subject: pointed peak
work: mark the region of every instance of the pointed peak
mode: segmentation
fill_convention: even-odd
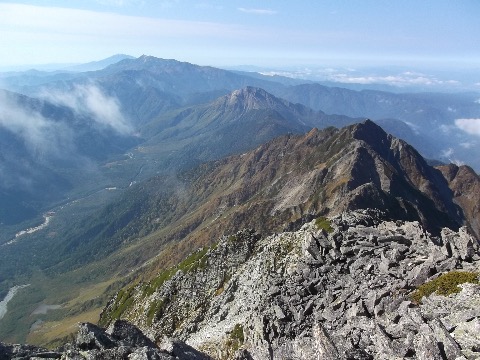
[[[379,130],[383,131],[383,129],[377,124],[373,121],[367,118],[362,122],[358,123],[358,128],[373,130]]]
[[[367,118],[367,119],[364,120],[361,124],[362,124],[366,126],[379,126],[371,120]]]
[[[356,124],[352,126],[352,137],[369,142],[378,140],[386,138],[388,136],[386,132],[377,124],[370,119],[366,119],[366,120],[360,123]]]
[[[164,60],[164,59],[156,57],[151,55],[147,55],[143,54],[137,58],[137,60],[146,62],[149,61],[157,61]]]

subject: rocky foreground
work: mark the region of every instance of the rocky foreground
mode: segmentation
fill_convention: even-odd
[[[80,323],[78,332],[75,341],[64,345],[54,351],[38,347],[26,345],[12,345],[0,343],[0,360],[21,359],[37,360],[41,359],[90,360],[118,359],[141,360],[161,360],[188,359],[208,359],[203,355],[181,341],[170,341],[164,345],[164,349],[160,349],[135,326],[125,321],[117,320],[106,330],[89,323]]]
[[[461,291],[447,296],[433,294],[413,301],[412,294],[419,285],[454,271],[480,272],[480,254],[478,241],[463,228],[456,232],[444,228],[439,236],[428,234],[417,222],[385,221],[381,213],[372,209],[345,213],[330,220],[320,219],[306,224],[298,231],[278,234],[263,238],[248,230],[221,239],[216,245],[193,254],[179,265],[162,273],[149,283],[139,284],[118,293],[103,312],[101,322],[110,327],[105,331],[91,324],[81,324],[76,341],[53,352],[22,346],[0,346],[0,359],[21,358],[104,359],[408,359],[480,359],[480,285],[469,283],[460,284]]]

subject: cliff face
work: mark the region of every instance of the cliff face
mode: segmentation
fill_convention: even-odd
[[[480,322],[480,285],[464,284],[461,292],[449,296],[431,295],[422,299],[420,305],[412,300],[411,294],[416,287],[444,273],[456,274],[453,270],[478,271],[480,262],[478,242],[462,228],[457,232],[443,228],[439,237],[430,236],[417,222],[385,221],[378,210],[343,213],[329,220],[321,219],[306,224],[298,231],[278,234],[263,238],[251,231],[246,230],[220,240],[218,244],[194,253],[182,263],[164,272],[148,283],[140,283],[125,290],[112,299],[102,315],[104,324],[119,316],[133,322],[159,344],[169,337],[177,338],[216,359],[250,358],[257,359],[312,359],[323,353],[322,359],[381,359],[386,358],[437,359],[454,359],[477,355],[478,348],[470,345],[479,340],[475,328]]]
[[[468,219],[468,224],[473,233],[476,234],[477,238],[480,238],[480,178],[469,166],[459,166],[452,164],[438,167],[447,181],[453,197],[453,201],[461,207],[465,218]]]

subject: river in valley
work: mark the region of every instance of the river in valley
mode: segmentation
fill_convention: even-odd
[[[7,312],[7,305],[9,301],[11,301],[18,291],[24,288],[29,286],[29,284],[25,285],[18,285],[11,288],[10,288],[8,293],[2,301],[0,301],[0,320],[4,317]]]

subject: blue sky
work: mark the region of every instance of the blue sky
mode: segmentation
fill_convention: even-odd
[[[478,38],[480,31],[480,0],[394,0],[276,1],[142,0],[85,0],[81,1],[31,0],[27,1],[0,1],[0,66],[53,63],[78,63],[101,59],[117,53],[123,53],[135,56],[146,54],[164,58],[171,58],[203,65],[225,66],[247,64],[265,66],[284,66],[308,64],[337,65],[408,65],[417,64],[444,67],[474,66],[480,63],[480,49]]]

